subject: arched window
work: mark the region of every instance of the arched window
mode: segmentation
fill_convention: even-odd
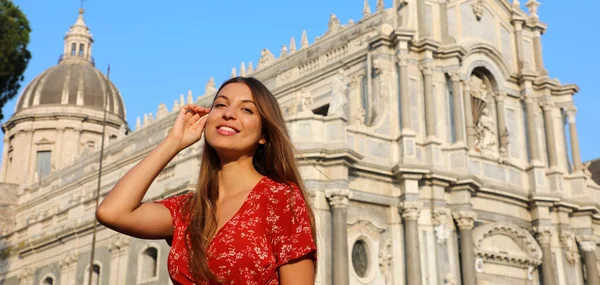
[[[50,276],[46,276],[48,277],[43,278],[41,283],[39,284],[44,285],[54,285],[55,283],[54,278]]]
[[[84,51],[84,44],[80,44],[79,48],[79,52],[78,56],[83,57]]]
[[[101,279],[101,265],[97,263],[94,263],[93,268],[92,266],[91,284],[94,285],[100,285]],[[84,275],[84,284],[90,284],[89,281],[89,265],[88,265],[83,273]]]
[[[71,56],[75,56],[76,54],[76,43],[72,43],[71,48]]]
[[[144,282],[152,280],[158,280],[158,257],[159,251],[157,247],[152,245],[150,245],[142,250],[138,256],[138,283]]]

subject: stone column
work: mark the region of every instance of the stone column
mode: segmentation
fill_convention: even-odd
[[[471,102],[471,96],[469,83],[465,82],[463,88],[463,97],[465,113],[465,123],[467,139],[467,145],[469,150],[473,150],[475,146],[475,137],[476,133],[473,118]]]
[[[581,171],[582,167],[578,138],[578,135],[576,125],[576,107],[572,106],[571,108],[567,109],[567,113],[569,126],[569,130],[572,156],[574,169],[575,172]]]
[[[34,279],[33,281],[33,276],[34,270],[29,266],[22,268],[21,270],[18,274],[18,279],[19,285],[33,285]]]
[[[466,141],[465,134],[465,126],[463,120],[463,111],[460,88],[461,83],[460,82],[461,77],[459,71],[451,72],[452,87],[453,101],[453,114],[454,128],[456,143],[463,143]]]
[[[349,285],[349,261],[347,231],[347,210],[349,194],[350,194],[348,189],[329,189],[325,191],[325,196],[329,199],[332,215],[332,266],[332,285]]]
[[[421,284],[421,263],[419,242],[418,219],[423,206],[421,202],[412,201],[403,202],[402,209],[402,217],[404,220],[406,268],[406,276],[407,284],[416,285]]]
[[[128,247],[130,242],[130,238],[124,235],[118,234],[112,238],[109,248],[111,256],[109,285],[126,285],[127,269],[128,262],[127,261],[127,257]]]
[[[475,268],[475,261],[474,244],[472,234],[476,212],[468,211],[453,212],[453,216],[456,221],[459,228],[460,238],[461,271],[463,281],[463,285],[476,285],[477,283]]]
[[[424,82],[425,103],[426,121],[426,133],[428,139],[434,139],[436,136],[435,106],[433,95],[432,70],[431,63],[428,62],[420,66],[420,68],[423,74]]]
[[[505,109],[504,104],[504,100],[506,97],[506,93],[497,93],[495,97],[497,115],[498,129],[500,148],[500,154],[508,157],[508,136],[506,124]]]
[[[552,257],[551,244],[552,236],[552,232],[553,232],[551,228],[543,228],[537,230],[536,238],[541,248],[542,252],[542,262],[541,267],[542,271],[543,283],[545,285],[556,285],[558,280],[555,280],[555,268],[554,263]]]
[[[538,149],[538,141],[535,123],[534,108],[534,101],[529,94],[525,100],[526,106],[527,128],[527,135],[529,139],[529,150],[531,157],[531,162],[540,162],[540,157]]]
[[[410,102],[409,82],[408,73],[408,60],[405,55],[398,55],[397,59],[398,61],[400,76],[400,93],[401,115],[401,124],[403,134],[411,130],[411,125]]]
[[[548,154],[549,168],[553,169],[557,169],[558,167],[557,150],[555,140],[556,142],[556,137],[554,131],[553,106],[551,99],[546,99],[541,105],[543,110],[544,118],[545,131],[547,151]]]
[[[578,236],[577,239],[579,243],[581,251],[583,252],[584,265],[586,270],[587,280],[586,280],[588,285],[600,285],[600,279],[598,275],[596,252],[596,237],[591,235],[587,235],[585,236]]]

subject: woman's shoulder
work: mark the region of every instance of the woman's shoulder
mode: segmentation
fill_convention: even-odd
[[[278,181],[268,177],[265,177],[262,184],[263,188],[262,194],[267,197],[272,198],[285,198],[296,193],[301,193],[301,191],[297,184],[293,182],[284,182]]]

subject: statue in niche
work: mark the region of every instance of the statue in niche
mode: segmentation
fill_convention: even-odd
[[[328,111],[327,116],[332,116],[336,115],[345,116],[345,108],[347,103],[347,99],[346,97],[348,88],[347,87],[347,82],[345,82],[343,72],[341,69],[338,73],[334,78],[332,84],[331,98],[330,105]]]
[[[486,107],[484,107],[477,121],[476,129],[475,144],[477,150],[481,152],[481,154],[487,157],[493,158],[497,157],[496,148],[497,150],[497,136],[496,134],[494,120],[490,113],[489,109]]]

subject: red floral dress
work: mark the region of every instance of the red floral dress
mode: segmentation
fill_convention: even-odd
[[[307,207],[300,190],[294,183],[290,185],[276,182],[264,176],[251,191],[239,210],[215,235],[208,247],[208,264],[214,274],[231,282],[227,284],[279,284],[278,268],[292,260],[308,254],[316,262],[316,245],[313,239]],[[165,199],[157,202],[167,207],[171,213],[173,226],[173,237],[166,241],[172,246],[168,258],[168,269],[171,279],[175,285],[183,285],[194,284],[188,265],[188,252],[184,240],[187,223],[181,214],[180,208],[185,200],[192,197],[191,193]],[[209,284],[205,282],[200,284]]]

